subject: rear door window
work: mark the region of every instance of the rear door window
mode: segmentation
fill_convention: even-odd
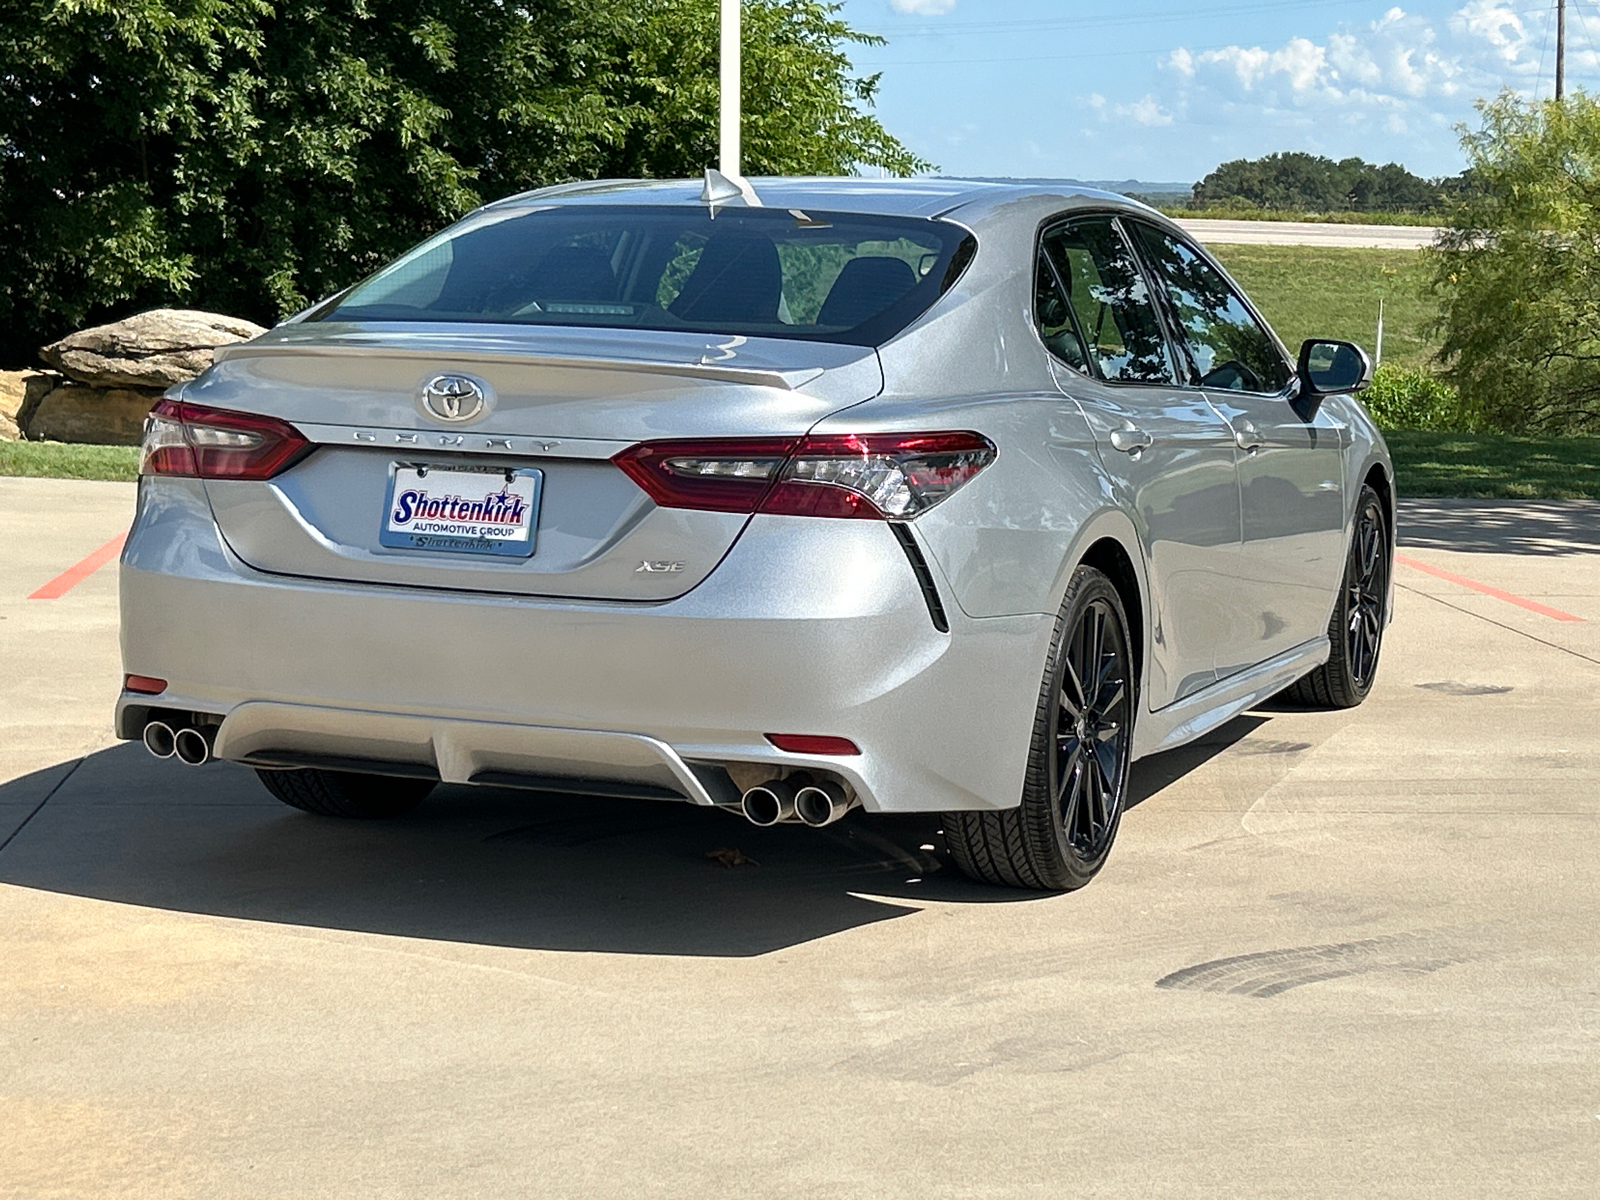
[[[1111,217],[1079,218],[1047,231],[1042,240],[1044,250],[1068,291],[1068,299],[1087,346],[1087,352],[1103,377],[1111,382],[1172,383],[1176,378],[1168,346],[1142,271]]]
[[[1041,338],[1051,353],[1085,375],[1091,373],[1086,350],[1077,329],[1073,311],[1042,247],[1036,259],[1035,293],[1035,314]]]
[[[487,211],[447,231],[359,285],[312,319],[342,321],[476,322],[681,330],[879,344],[910,323],[940,296],[958,251],[970,259],[972,235],[949,221],[755,208],[710,210],[699,206],[564,205]]]
[[[1139,243],[1166,290],[1170,311],[1192,366],[1191,382],[1206,388],[1275,394],[1287,386],[1292,371],[1271,335],[1259,324],[1235,289],[1198,251],[1166,233],[1139,222],[1129,222]]]

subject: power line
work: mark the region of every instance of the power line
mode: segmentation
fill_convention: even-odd
[[[1541,53],[1538,70],[1534,82],[1534,93],[1536,98],[1542,77],[1549,46],[1550,24],[1545,21],[1544,32],[1544,39],[1541,45]]]
[[[912,29],[895,30],[892,35],[894,39],[980,33],[1034,33],[1060,28],[1071,29],[1170,22],[1189,19],[1213,19],[1220,16],[1252,15],[1258,13],[1339,7],[1371,6],[1372,0],[1316,0],[1299,3],[1252,3],[1221,7],[1169,9],[1119,15],[1003,21],[941,22]]]
[[[1184,46],[1165,49],[1096,50],[1070,54],[1053,54],[1024,56],[1010,55],[976,58],[884,59],[854,63],[858,69],[875,71],[895,67],[925,65],[943,66],[1078,61],[1125,57],[1162,57],[1183,49],[1198,54],[1227,49],[1239,43],[1231,42],[1207,46]],[[1536,80],[1541,79],[1548,54],[1552,21],[1544,21],[1544,35]],[[1144,18],[1089,18],[1076,24],[1107,25],[1140,21]],[[1549,14],[1555,5],[1551,4],[1532,9],[1509,10],[1515,15]],[[1014,22],[1009,24],[1034,29],[1043,23]],[[1574,10],[1582,21],[1581,7],[1575,4]],[[1600,46],[1594,46],[1596,54],[1600,58]],[[1210,10],[1212,15],[1224,10]],[[1323,3],[1316,7],[1329,7]]]
[[[1600,59],[1600,47],[1596,43],[1592,32],[1585,18],[1580,4],[1574,3],[1573,9],[1583,30],[1585,39],[1590,47],[1591,65],[1595,59]]]
[[[1008,55],[990,58],[899,60],[853,64],[858,68],[867,70],[914,65],[959,65],[1001,63],[1070,61],[1124,57],[1160,56],[1170,54],[1179,49],[1186,49],[1193,53],[1204,53],[1214,50],[1228,49],[1229,44],[1198,47],[1177,47],[1167,50],[1086,51],[1081,53],[1061,55],[1024,56]]]
[[[1117,15],[988,22],[941,22],[910,28],[896,29],[883,35],[897,41],[908,38],[933,37],[955,34],[1012,33],[1030,34],[1058,29],[1073,29],[1162,23],[1261,13],[1363,6],[1370,7],[1373,0],[1316,0],[1316,2],[1283,4],[1254,3],[1220,7],[1170,9]],[[1503,10],[1513,16],[1532,16],[1549,12],[1550,5]]]

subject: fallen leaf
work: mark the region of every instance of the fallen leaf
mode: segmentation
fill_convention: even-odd
[[[726,868],[731,868],[743,865],[760,865],[757,861],[749,857],[736,848],[726,847],[720,847],[708,851],[705,857],[719,863]]]

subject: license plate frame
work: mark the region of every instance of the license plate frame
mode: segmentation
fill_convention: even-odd
[[[422,553],[527,558],[535,554],[544,474],[539,468],[488,464],[471,464],[392,461],[389,468],[384,507],[379,522],[379,544],[386,548]],[[516,536],[503,535],[510,527],[503,520],[516,499],[522,501],[522,520],[515,524]],[[507,498],[486,506],[473,520],[474,505],[494,495]],[[429,494],[427,484],[431,480],[435,488],[442,484],[457,491]],[[423,501],[431,501],[443,511],[429,514]]]

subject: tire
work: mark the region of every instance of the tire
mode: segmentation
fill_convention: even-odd
[[[257,769],[256,774],[268,791],[282,802],[300,810],[320,815],[362,819],[384,819],[402,816],[414,810],[437,786],[433,780],[339,772],[317,769],[271,770]]]
[[[1091,567],[1079,567],[1072,577],[1055,627],[1036,711],[1021,806],[1008,810],[946,813],[945,834],[951,857],[960,870],[979,882],[1038,890],[1067,891],[1087,885],[1106,862],[1120,822],[1131,764],[1133,722],[1138,706],[1138,677],[1134,669],[1128,621],[1121,598],[1107,576]]]
[[[1375,490],[1364,485],[1358,498],[1349,554],[1328,631],[1331,648],[1329,660],[1290,687],[1284,696],[1293,703],[1313,708],[1340,709],[1355,707],[1365,700],[1376,678],[1387,609],[1391,560],[1384,507]]]

